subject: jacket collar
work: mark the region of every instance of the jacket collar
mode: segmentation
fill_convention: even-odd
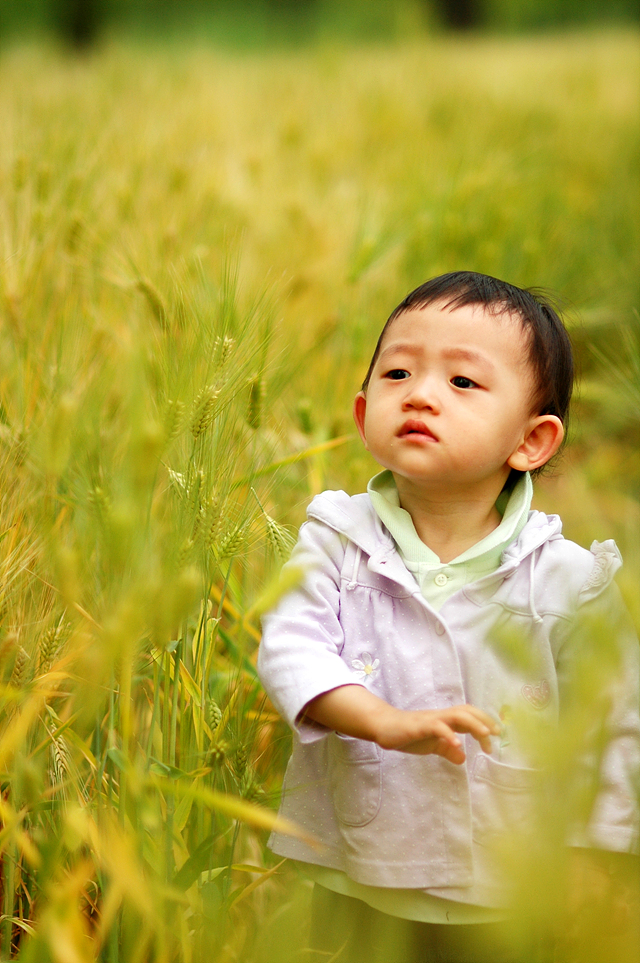
[[[420,592],[417,581],[407,569],[396,550],[395,542],[373,508],[368,493],[349,496],[344,491],[327,491],[315,497],[308,508],[308,517],[322,522],[354,543],[367,558],[367,567],[372,571],[390,578],[412,592]],[[550,516],[538,511],[531,511],[527,522],[518,536],[504,551],[498,568],[466,588],[465,592],[468,596],[475,589],[482,591],[494,583],[510,576],[519,566],[522,561],[551,539],[561,537],[562,523],[557,515]]]

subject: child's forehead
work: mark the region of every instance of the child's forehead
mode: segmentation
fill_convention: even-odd
[[[494,305],[468,304],[457,306],[437,302],[421,306],[414,306],[403,311],[390,321],[380,344],[380,357],[390,351],[402,349],[412,352],[441,348],[449,354],[461,357],[482,351],[513,355],[513,362],[528,360],[529,337],[521,318],[514,313],[498,309]]]

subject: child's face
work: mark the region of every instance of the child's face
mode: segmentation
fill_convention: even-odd
[[[507,315],[495,316],[478,304],[449,309],[437,303],[407,311],[395,319],[384,338],[366,393],[357,394],[353,413],[363,441],[375,459],[397,477],[422,488],[472,492],[478,486],[501,489],[511,469],[530,470],[544,463],[555,452],[562,438],[562,423],[553,416],[538,416],[531,410],[535,379],[528,357],[528,342],[520,320]]]

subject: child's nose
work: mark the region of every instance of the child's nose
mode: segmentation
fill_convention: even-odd
[[[427,409],[439,412],[440,404],[437,388],[432,378],[412,379],[412,381],[410,389],[405,399],[404,405],[405,409]]]

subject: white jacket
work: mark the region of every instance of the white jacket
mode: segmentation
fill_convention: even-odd
[[[563,694],[572,699],[594,677],[594,746],[604,730],[606,747],[599,760],[599,795],[579,843],[624,852],[638,847],[637,776],[640,766],[640,721],[638,717],[638,643],[612,579],[622,560],[614,542],[595,543],[589,552],[562,537],[560,518],[533,511],[520,535],[504,552],[499,569],[456,592],[436,613],[424,598],[413,575],[407,570],[365,493],[351,497],[341,491],[323,493],[312,501],[290,564],[304,566],[304,579],[265,619],[257,669],[270,698],[297,735],[286,775],[281,812],[320,839],[324,848],[318,852],[296,838],[273,834],[270,844],[279,855],[340,869],[357,881],[374,886],[428,889],[432,894],[483,905],[500,905],[504,896],[491,842],[508,831],[532,832],[540,774],[523,739],[494,739],[495,751],[487,756],[472,737],[466,737],[467,762],[459,767],[435,755],[420,756],[382,749],[375,744],[334,733],[298,719],[304,706],[315,697],[340,685],[361,682],[388,703],[403,709],[432,709],[468,703],[518,724],[518,731],[562,738]],[[583,783],[594,758],[586,750],[579,763]],[[587,631],[587,614],[593,614],[607,633]],[[607,704],[606,730],[597,727],[598,706]],[[577,746],[567,739],[567,772],[571,771]]]

